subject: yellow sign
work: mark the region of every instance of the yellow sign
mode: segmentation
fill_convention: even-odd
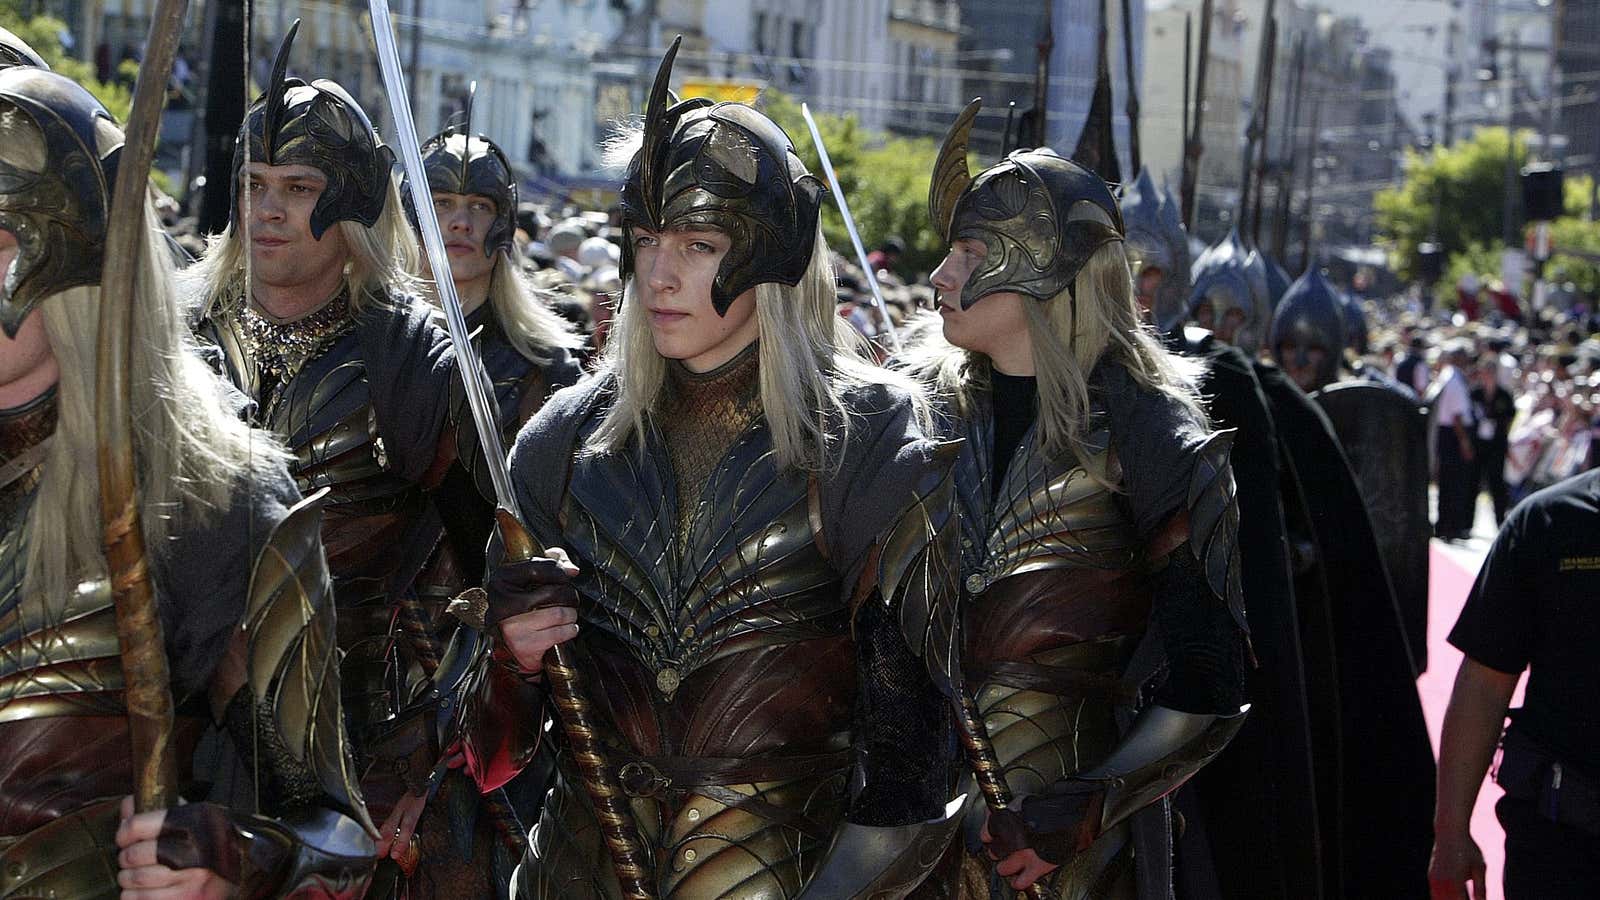
[[[681,94],[683,99],[704,97],[718,102],[728,101],[752,105],[762,89],[762,85],[754,83],[719,80],[685,80]]]

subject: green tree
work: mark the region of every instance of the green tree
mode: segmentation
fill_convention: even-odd
[[[1378,233],[1393,245],[1397,269],[1403,277],[1413,277],[1417,245],[1432,238],[1437,222],[1437,239],[1448,258],[1465,253],[1475,244],[1489,248],[1501,240],[1508,136],[1505,128],[1482,128],[1472,138],[1449,148],[1437,147],[1426,153],[1407,150],[1404,181],[1398,189],[1384,189],[1374,196]],[[1520,168],[1527,158],[1526,138],[1519,133],[1510,147]],[[1437,218],[1434,203],[1439,203]]]
[[[855,117],[813,112],[866,249],[870,251],[893,234],[905,240],[907,251],[900,264],[909,272],[928,273],[936,266],[946,250],[928,220],[927,195],[939,144],[931,139],[913,139],[881,135],[863,130]],[[825,178],[798,103],[780,92],[764,91],[760,104],[764,112],[789,133],[803,162],[820,180]],[[833,249],[850,257],[849,237],[835,203],[831,199],[823,209],[823,230]]]
[[[96,79],[91,65],[68,54],[62,46],[61,36],[67,31],[62,21],[49,16],[31,16],[25,13],[23,0],[0,0],[0,26],[10,30],[30,45],[53,70],[81,84],[104,105],[119,122],[125,122],[131,106],[131,90],[122,84],[101,82]],[[138,67],[132,61],[123,64],[122,74],[126,76],[125,81],[131,84]]]

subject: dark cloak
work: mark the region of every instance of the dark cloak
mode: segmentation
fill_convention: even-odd
[[[1256,666],[1246,681],[1251,713],[1230,745],[1179,794],[1178,809],[1196,814],[1179,843],[1179,896],[1192,900],[1209,897],[1311,900],[1321,897],[1319,828],[1312,758],[1312,729],[1283,511],[1277,487],[1280,479],[1279,442],[1270,411],[1249,360],[1235,347],[1209,341],[1190,350],[1209,364],[1201,386],[1214,427],[1238,429],[1232,459],[1239,500],[1243,589]]]
[[[1295,587],[1314,729],[1332,703],[1338,707],[1337,788],[1333,809],[1321,808],[1327,897],[1407,898],[1428,896],[1427,872],[1432,843],[1435,766],[1399,608],[1384,572],[1380,550],[1356,482],[1326,415],[1274,365],[1255,363],[1256,376],[1269,403],[1287,472],[1298,488],[1303,509],[1285,508],[1292,540],[1299,540],[1308,554],[1297,568]],[[1336,684],[1322,684],[1326,669],[1319,659],[1331,641]],[[1329,748],[1316,744],[1319,784],[1327,784]]]

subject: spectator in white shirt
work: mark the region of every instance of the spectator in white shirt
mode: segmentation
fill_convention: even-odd
[[[1465,539],[1470,533],[1473,522],[1477,481],[1473,440],[1474,417],[1469,383],[1465,371],[1471,364],[1469,348],[1459,341],[1447,346],[1444,356],[1445,365],[1428,393],[1428,399],[1435,412],[1437,457],[1438,512],[1435,524],[1435,535],[1448,540]]]

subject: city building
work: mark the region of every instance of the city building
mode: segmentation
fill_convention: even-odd
[[[1249,84],[1245,79],[1242,58],[1247,52],[1244,41],[1244,15],[1237,0],[1215,0],[1210,31],[1201,140],[1202,147],[1196,189],[1195,235],[1209,242],[1221,237],[1232,223],[1240,189]],[[1163,5],[1151,4],[1145,27],[1146,54],[1141,97],[1141,147],[1144,163],[1158,183],[1168,184],[1176,195],[1180,184],[1184,149],[1183,112],[1185,22],[1191,22],[1190,91],[1198,63],[1201,16],[1201,0],[1174,0]]]
[[[960,0],[962,29],[958,50],[961,60],[963,97],[983,96],[986,106],[973,137],[973,145],[986,154],[998,153],[1005,126],[1007,103],[1015,102],[1018,115],[1035,107],[1041,51],[1048,50],[1046,144],[1066,154],[1074,150],[1089,108],[1096,76],[1098,32],[1103,2],[1108,20],[1108,63],[1113,85],[1114,133],[1121,168],[1128,170],[1127,69],[1120,0]],[[1137,76],[1145,66],[1146,0],[1132,0],[1128,3],[1133,30],[1135,84],[1142,88],[1144,80]]]
[[[498,142],[523,174],[560,177],[592,172],[597,166],[598,144],[613,117],[601,112],[625,113],[635,109],[632,93],[625,101],[602,90],[611,71],[606,58],[628,17],[638,11],[641,0],[539,3],[534,0],[394,0],[393,7],[402,59],[414,87],[413,114],[422,137],[437,131],[462,110],[470,82],[478,81],[473,127]],[[376,68],[365,4],[316,0],[255,0],[252,34],[252,77],[257,85],[266,79],[274,50],[291,20],[302,20],[291,69],[310,76],[332,78],[349,88],[387,135],[387,103]],[[147,30],[152,0],[97,0],[43,4],[98,45],[84,57],[118,60],[135,56]],[[184,64],[194,69],[203,65],[205,1],[191,3],[190,32],[183,50]],[[101,12],[97,29],[83,30],[97,7]],[[636,66],[626,66],[631,84]]]

